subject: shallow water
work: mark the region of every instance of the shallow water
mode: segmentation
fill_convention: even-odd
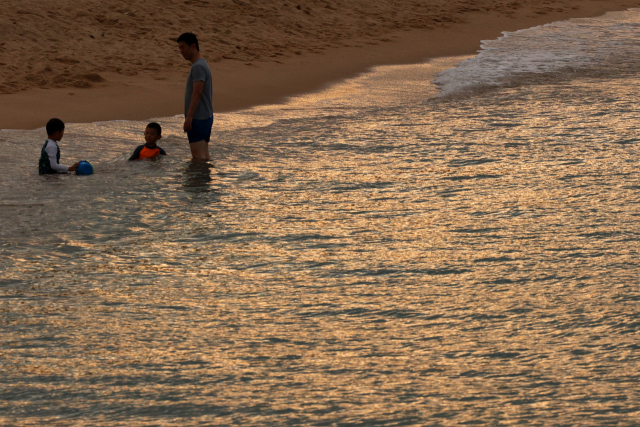
[[[408,67],[385,67],[317,94],[294,99],[285,105],[264,107],[216,117],[213,165],[190,165],[179,118],[162,119],[165,137],[160,144],[170,155],[156,162],[125,162],[141,138],[144,122],[116,122],[69,126],[61,147],[64,159],[88,158],[96,166],[96,175],[39,177],[35,167],[43,132],[0,132],[6,166],[0,173],[1,220],[0,299],[2,322],[0,419],[4,424],[179,425],[498,425],[636,425],[640,414],[638,315],[640,296],[638,274],[640,195],[638,124],[639,76],[632,61],[614,61],[594,74],[594,61],[579,59],[588,65],[568,75],[564,69],[510,70],[509,79],[434,100],[433,74],[458,62],[452,58]],[[595,41],[616,26],[616,20],[639,22],[636,11],[616,15],[605,32],[593,31]],[[602,20],[575,20],[573,26],[600,25]],[[522,53],[522,44],[514,44],[513,55]],[[532,46],[541,30],[531,31]]]

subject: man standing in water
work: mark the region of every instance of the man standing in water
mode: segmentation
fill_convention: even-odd
[[[212,91],[212,79],[210,69],[205,59],[200,55],[197,37],[192,33],[183,33],[177,40],[180,52],[184,58],[192,63],[191,69],[188,76],[185,93],[185,119],[183,129],[187,133],[193,160],[210,160],[209,144],[213,120]]]

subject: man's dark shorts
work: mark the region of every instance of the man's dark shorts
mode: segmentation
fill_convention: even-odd
[[[187,132],[189,143],[192,143],[205,140],[208,143],[210,140],[211,133],[213,121],[213,115],[210,119],[200,120],[192,119],[192,130]]]

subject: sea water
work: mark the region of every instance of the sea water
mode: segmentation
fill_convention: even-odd
[[[170,155],[156,161],[127,162],[147,123],[124,121],[68,125],[61,147],[63,164],[86,158],[96,167],[94,176],[37,176],[37,159],[45,137],[43,130],[0,132],[0,322],[0,420],[3,425],[503,425],[637,425],[640,418],[640,260],[640,107],[640,11],[633,10],[591,19],[577,19],[513,33],[486,43],[476,57],[438,60],[411,66],[381,67],[319,93],[290,99],[287,103],[215,116],[212,164],[191,164],[180,118],[161,118],[164,138],[158,142]]]

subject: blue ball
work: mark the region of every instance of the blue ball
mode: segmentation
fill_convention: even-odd
[[[76,174],[79,175],[89,175],[93,174],[94,170],[93,166],[89,162],[85,160],[86,161],[80,161],[78,166],[76,170]]]

